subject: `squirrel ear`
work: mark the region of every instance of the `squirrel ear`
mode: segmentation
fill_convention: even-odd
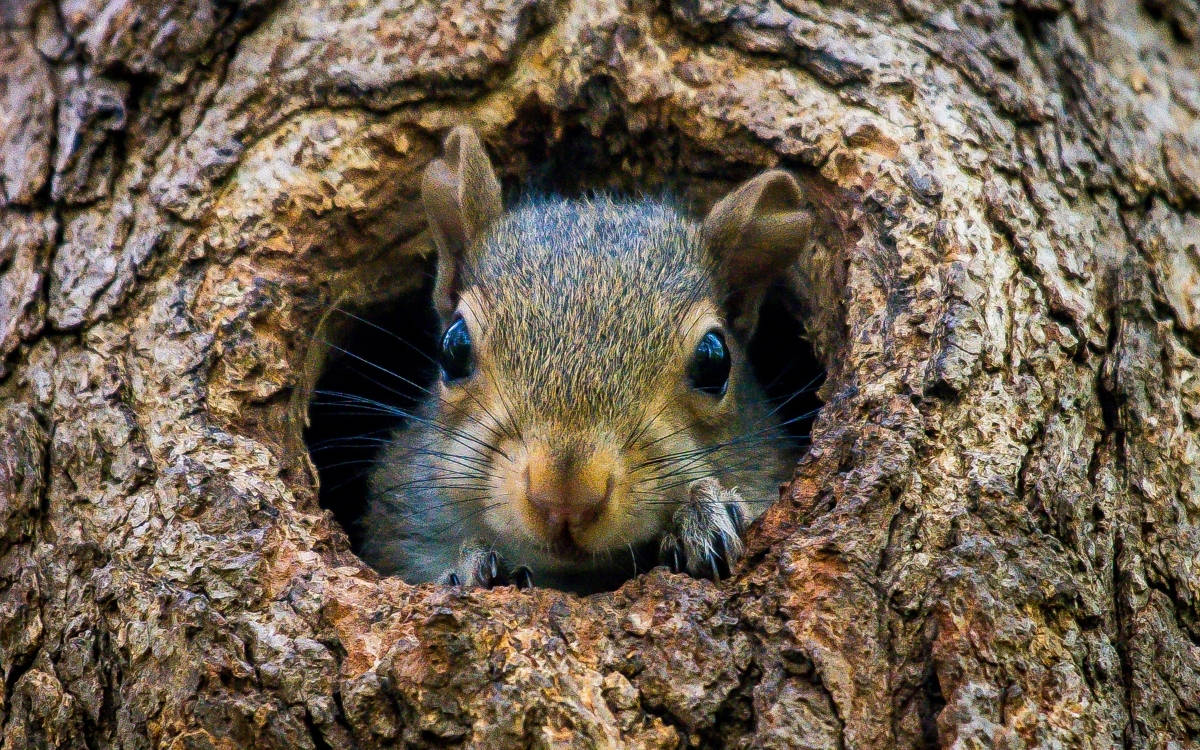
[[[740,185],[716,204],[705,219],[701,228],[701,239],[715,264],[720,289],[725,296],[725,310],[730,325],[747,340],[755,328],[761,302],[768,288],[799,256],[809,237],[813,223],[813,215],[803,200],[800,186],[790,172],[773,168]]]
[[[435,159],[426,167],[421,184],[422,200],[438,252],[437,277],[434,301],[444,318],[454,310],[460,290],[462,271],[472,246],[480,236],[502,213],[501,188],[490,161],[478,136],[470,126],[461,125],[454,128],[444,140],[444,158]]]

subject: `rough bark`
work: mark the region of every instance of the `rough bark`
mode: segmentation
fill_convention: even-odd
[[[8,0],[0,5],[0,433],[0,747],[302,748],[412,746],[1051,747],[1200,747],[1200,5],[1189,3],[1046,0],[891,3],[553,0],[457,1]],[[822,241],[800,275],[810,335],[830,370],[812,448],[780,502],[751,533],[752,556],[736,578],[719,586],[655,571],[610,594],[581,598],[546,590],[457,592],[381,579],[352,556],[344,534],[317,502],[315,474],[300,438],[306,397],[320,363],[310,335],[332,302],[380,300],[415,282],[427,243],[415,197],[417,176],[447,126],[474,122],[508,181],[518,184],[557,148],[588,146],[576,178],[588,185],[653,186],[671,178],[701,205],[750,172],[779,162],[797,171],[825,217]]]

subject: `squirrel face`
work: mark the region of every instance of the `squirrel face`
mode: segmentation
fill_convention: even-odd
[[[794,178],[784,171],[767,172],[733,191],[698,225],[669,203],[650,200],[532,198],[504,213],[498,182],[477,135],[460,127],[446,140],[446,158],[429,165],[421,189],[439,255],[435,301],[444,320],[437,411],[439,451],[446,455],[447,473],[469,473],[475,480],[449,492],[452,502],[478,504],[478,522],[493,534],[516,540],[548,567],[570,567],[597,555],[655,538],[686,495],[688,480],[715,474],[723,457],[720,447],[755,428],[746,415],[760,413],[759,396],[743,351],[767,287],[801,250],[811,224]]]

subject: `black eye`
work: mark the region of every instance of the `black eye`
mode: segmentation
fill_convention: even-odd
[[[473,371],[472,350],[472,341],[465,322],[462,318],[456,318],[447,329],[442,338],[439,358],[443,379],[447,382],[455,381],[470,375]]]
[[[725,393],[731,366],[730,357],[721,331],[713,330],[705,334],[698,344],[688,369],[688,375],[691,385],[698,390],[719,397]]]

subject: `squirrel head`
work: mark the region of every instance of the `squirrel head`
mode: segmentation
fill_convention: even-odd
[[[625,203],[603,195],[581,200],[534,197],[504,211],[499,183],[477,134],[460,126],[446,138],[444,156],[426,167],[421,193],[438,254],[435,302],[444,322],[438,395],[439,449],[452,456],[451,472],[472,475],[454,500],[478,502],[480,521],[495,533],[517,538],[547,566],[577,564],[589,556],[654,539],[686,496],[689,480],[718,474],[732,440],[763,426],[761,397],[744,354],[765,292],[805,248],[812,221],[795,178],[784,170],[768,170],[733,190],[698,224],[669,202],[640,198]],[[760,421],[747,418],[749,405]]]

